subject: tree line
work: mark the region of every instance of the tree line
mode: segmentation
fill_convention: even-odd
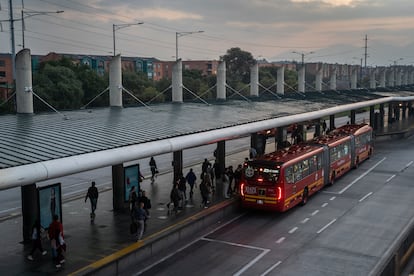
[[[33,74],[33,90],[39,97],[58,110],[72,110],[79,109],[87,104],[96,97],[94,101],[90,103],[88,107],[109,107],[109,91],[102,93],[109,85],[109,79],[108,72],[101,76],[87,65],[77,64],[65,57],[60,60],[43,62]],[[172,98],[172,92],[169,88],[172,80],[164,79],[158,81],[150,80],[145,72],[122,72],[123,86],[136,97],[145,102],[157,103],[170,102]],[[251,53],[244,51],[239,48],[231,48],[221,58],[226,64],[226,80],[227,84],[244,96],[248,96],[250,92],[246,85],[250,83],[250,68],[256,62]],[[189,70],[183,69],[183,76],[183,96],[184,100],[191,100],[195,97],[190,93],[186,92],[185,87],[205,100],[215,100],[215,89],[211,89],[216,83],[216,76],[204,76],[200,70]],[[276,81],[277,67],[265,67],[260,69],[259,82],[265,87],[275,86]],[[287,85],[287,92],[296,86],[297,72],[285,70],[285,81]],[[51,111],[48,107],[34,96],[34,112]],[[140,105],[137,101],[127,93],[123,93],[123,106],[129,106]],[[14,113],[15,100],[0,106],[0,113]],[[101,92],[101,96],[97,97]]]

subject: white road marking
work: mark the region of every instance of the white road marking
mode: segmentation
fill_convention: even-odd
[[[396,175],[395,174],[393,175],[386,180],[386,182],[388,182],[392,180]]]
[[[310,220],[309,218],[306,218],[302,220],[301,223],[303,224]]]
[[[336,192],[326,191],[322,191],[322,193],[332,194],[336,194],[336,195],[340,193]]]
[[[408,168],[413,162],[414,161],[410,161],[410,162],[406,164],[406,165],[401,171],[401,172]]]
[[[291,231],[290,229],[288,233],[291,234],[293,234],[298,228],[299,227],[295,227],[291,229]]]
[[[357,182],[364,177],[379,165],[387,158],[385,157],[378,162],[372,167],[368,170],[353,181],[343,189],[340,192],[339,190],[339,194],[342,194],[344,192]]]
[[[323,203],[321,207],[323,208],[327,206],[328,204],[329,203],[324,203],[324,205]]]
[[[336,197],[334,196],[332,197],[328,200],[332,201],[336,199]]]
[[[264,276],[266,275],[279,265],[283,262],[279,261],[276,263],[264,272],[265,273],[260,274],[260,276]]]
[[[146,267],[134,274],[135,275],[139,275],[148,270],[154,267],[168,259],[180,252],[191,246],[197,242],[203,239],[203,235],[202,237],[194,239],[193,241],[176,250],[164,257],[159,259],[158,261]],[[240,215],[221,225],[204,235],[207,236],[216,231],[232,223],[240,218],[246,214],[244,213]]]
[[[374,193],[372,192],[369,193],[360,199],[359,202],[361,202]]]
[[[317,214],[318,212],[319,214],[319,210],[315,210],[311,215],[313,216]]]
[[[332,221],[327,224],[319,230],[318,229],[317,234],[319,234],[325,230],[326,229],[337,220],[335,219],[332,220]]]
[[[285,237],[282,237],[280,238],[275,242],[279,244],[282,243],[285,239]]]

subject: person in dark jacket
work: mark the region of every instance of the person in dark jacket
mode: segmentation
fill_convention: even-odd
[[[93,219],[95,216],[95,211],[97,207],[97,202],[99,194],[97,187],[96,189],[96,185],[95,181],[92,181],[91,186],[90,188],[89,186],[85,199],[85,203],[89,197],[89,199],[91,204],[91,218]]]
[[[187,174],[185,178],[186,178],[186,180],[190,187],[190,199],[192,199],[193,195],[193,189],[197,178],[195,174],[194,173],[192,168],[190,168],[190,170]]]

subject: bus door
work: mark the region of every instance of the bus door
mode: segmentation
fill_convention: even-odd
[[[360,139],[360,137],[356,137],[355,135],[351,135],[351,145],[350,149],[351,157],[351,167],[355,167],[357,162],[356,141],[358,139]]]
[[[328,185],[330,182],[330,154],[329,147],[326,145],[324,145],[323,148],[322,160],[322,164],[324,180],[324,185]]]

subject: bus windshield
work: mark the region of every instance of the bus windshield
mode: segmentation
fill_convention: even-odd
[[[281,163],[278,163],[270,161],[258,160],[250,161],[246,164],[244,171],[244,176],[247,181],[253,181],[258,184],[269,185],[275,184],[277,181],[280,174],[280,169]]]

